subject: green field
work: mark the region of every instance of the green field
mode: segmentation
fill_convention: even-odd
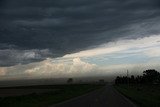
[[[115,88],[121,93],[130,99],[134,102],[141,107],[160,107],[160,85],[115,85]]]
[[[92,85],[84,84],[78,85],[73,84],[75,85],[60,85],[44,86],[40,86],[22,87],[13,87],[17,89],[19,88],[24,89],[37,88],[37,89],[42,88],[47,88],[51,89],[51,88],[55,91],[50,91],[43,93],[34,93],[27,95],[16,96],[0,98],[0,107],[46,107],[53,104],[61,102],[74,97],[81,95],[94,90],[102,87],[102,85]]]

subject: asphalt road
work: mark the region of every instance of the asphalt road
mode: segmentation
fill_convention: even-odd
[[[138,107],[118,92],[110,85],[106,85],[103,89],[100,89],[87,94],[70,100],[66,101],[62,103],[51,106],[52,107]]]

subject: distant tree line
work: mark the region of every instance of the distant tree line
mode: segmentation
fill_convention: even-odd
[[[125,76],[121,77],[122,76],[117,76],[115,80],[115,84],[160,84],[160,73],[154,69],[150,69],[143,71],[143,75],[141,76],[136,76],[136,77],[133,75],[132,75],[129,77]]]

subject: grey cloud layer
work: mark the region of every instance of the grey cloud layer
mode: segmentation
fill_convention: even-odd
[[[6,49],[4,50],[0,50],[0,65],[3,66],[11,66],[17,64],[26,64],[31,62],[40,61],[46,59],[48,57],[52,57],[52,56],[51,52],[47,49],[41,50],[36,49],[32,50],[16,50],[10,49]]]
[[[159,23],[160,17],[160,0],[0,0],[0,45],[1,53],[0,55],[1,61],[6,61],[6,65],[14,65],[20,62],[30,62],[35,61],[38,59],[32,60],[24,60],[22,59],[17,61],[15,57],[11,55],[7,57],[7,55],[4,50],[7,49],[12,49],[22,51],[27,50],[38,49],[36,50],[49,49],[53,53],[52,57],[57,57],[65,55],[65,54],[75,52],[102,44],[107,42],[116,40],[120,38],[137,38],[154,34],[159,34],[160,22]],[[2,59],[5,54],[6,56],[6,60]],[[5,66],[4,65],[0,63],[1,66]],[[12,56],[14,58],[9,58]],[[11,60],[14,59],[14,61]]]

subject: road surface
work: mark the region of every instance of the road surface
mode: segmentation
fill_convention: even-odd
[[[71,100],[69,100],[65,102],[51,106],[52,107],[136,107],[136,105],[132,103],[132,102],[116,91],[113,87],[114,86],[108,85],[106,85],[105,88],[97,90],[82,96],[75,98]]]

